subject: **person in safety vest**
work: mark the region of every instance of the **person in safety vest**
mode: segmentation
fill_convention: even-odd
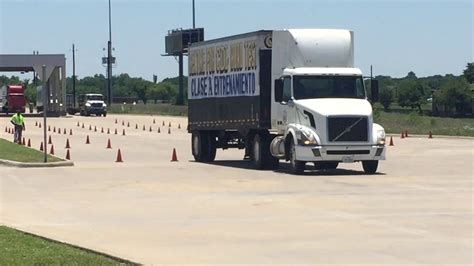
[[[11,118],[11,122],[14,126],[15,129],[14,134],[14,142],[20,144],[21,144],[22,135],[22,131],[26,129],[25,128],[24,118],[20,111],[17,111]]]

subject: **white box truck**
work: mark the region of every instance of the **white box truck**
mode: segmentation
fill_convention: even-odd
[[[373,122],[372,107],[368,100],[361,70],[354,67],[354,43],[353,32],[348,30],[312,29],[297,29],[293,30],[266,30],[195,43],[189,48],[188,113],[188,132],[192,133],[192,152],[196,161],[203,162],[214,161],[217,149],[239,148],[245,150],[245,158],[250,158],[257,169],[270,169],[278,167],[279,160],[289,161],[291,171],[294,175],[304,173],[306,163],[314,163],[316,169],[336,169],[339,163],[362,162],[364,171],[368,174],[376,173],[379,160],[385,160],[385,132],[381,126]]]

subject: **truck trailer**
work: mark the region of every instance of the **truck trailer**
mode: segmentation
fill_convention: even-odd
[[[193,156],[197,162],[209,162],[215,159],[217,149],[239,148],[245,150],[244,159],[251,159],[256,169],[276,169],[280,160],[289,161],[291,174],[302,174],[307,163],[314,163],[315,169],[336,169],[339,163],[362,162],[364,171],[368,174],[375,174],[379,160],[385,160],[385,130],[373,121],[372,106],[368,99],[361,70],[354,67],[354,33],[348,30],[316,29],[295,29],[291,30],[264,30],[212,40],[194,43],[189,47],[188,114],[188,131],[191,135]]]
[[[23,114],[25,111],[26,99],[25,95],[25,91],[23,85],[8,85],[0,87],[0,111],[6,113],[21,111]]]

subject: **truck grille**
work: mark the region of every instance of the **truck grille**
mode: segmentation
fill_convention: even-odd
[[[92,103],[91,106],[93,107],[97,107],[95,108],[99,107],[102,107],[103,106],[102,103]]]
[[[328,123],[328,142],[351,142],[368,141],[368,117],[328,117],[327,121]]]

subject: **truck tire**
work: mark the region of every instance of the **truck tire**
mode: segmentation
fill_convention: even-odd
[[[210,132],[207,134],[208,138],[208,148],[209,146],[208,155],[205,161],[210,162],[214,161],[216,156],[217,146],[216,136],[212,133]]]
[[[314,162],[314,167],[315,165],[316,170],[332,170],[337,168],[339,163],[338,162],[326,161],[328,162],[322,161],[320,162]]]
[[[107,112],[104,112],[103,115],[105,118],[107,116]]]
[[[202,131],[193,131],[192,134],[192,153],[195,160],[195,161],[200,162],[205,162],[208,157],[209,144],[208,141],[209,141],[208,137],[206,133]]]
[[[294,142],[291,139],[290,146],[290,151],[289,149],[290,155],[290,171],[292,174],[299,175],[304,173],[305,167],[306,162],[296,160],[296,151]]]
[[[372,160],[370,161],[362,161],[362,165],[365,173],[368,174],[375,174],[377,170],[378,164],[378,160]]]
[[[271,138],[269,134],[261,133],[257,133],[254,137],[252,143],[252,148],[251,157],[254,164],[255,168],[260,170],[265,169],[274,169],[278,168],[279,163],[278,159],[273,157],[270,152],[270,146]]]

